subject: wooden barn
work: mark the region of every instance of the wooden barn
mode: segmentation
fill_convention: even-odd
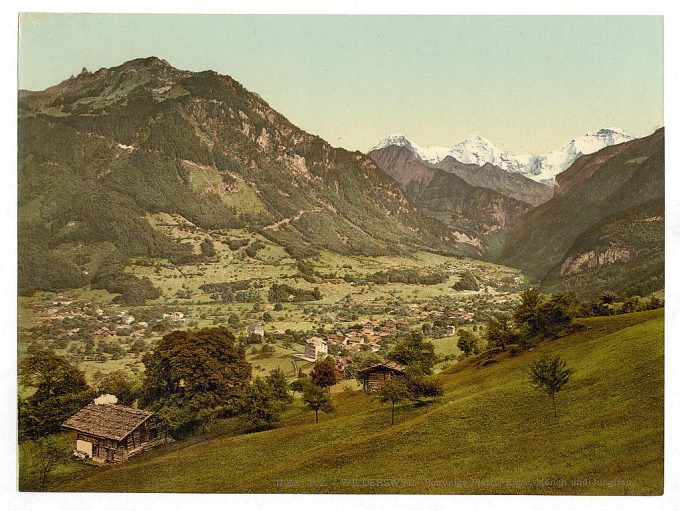
[[[361,378],[363,382],[364,390],[370,393],[380,391],[388,381],[392,378],[404,375],[406,370],[405,366],[396,362],[390,361],[375,364],[360,371]]]
[[[142,452],[167,441],[167,435],[165,430],[152,412],[111,404],[96,404],[92,403],[82,409],[62,424],[63,427],[76,431],[75,446],[75,454],[82,457],[91,459],[100,463],[121,463]]]

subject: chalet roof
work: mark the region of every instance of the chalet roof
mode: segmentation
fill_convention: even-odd
[[[64,427],[99,437],[113,439],[118,441],[122,440],[150,417],[154,414],[145,410],[137,409],[111,404],[98,404],[91,403],[79,411],[63,423]]]
[[[385,362],[378,363],[364,369],[358,372],[363,373],[367,372],[381,368],[386,368],[390,370],[402,373],[406,372],[406,366],[403,365],[397,362],[391,361],[387,361]]]

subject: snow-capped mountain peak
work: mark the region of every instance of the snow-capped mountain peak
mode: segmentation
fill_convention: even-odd
[[[615,128],[602,128],[595,133],[587,134],[571,141],[568,145],[572,147],[577,151],[583,154],[588,154],[596,151],[608,146],[617,144],[631,140],[636,137],[630,136],[622,130]]]
[[[385,148],[391,146],[398,146],[402,147],[413,148],[413,143],[403,134],[392,134],[379,142],[379,143],[375,146],[370,150],[377,150]]]
[[[518,172],[536,181],[553,184],[556,175],[565,170],[580,156],[592,153],[609,146],[629,141],[635,138],[618,128],[601,128],[596,133],[588,133],[572,140],[562,147],[544,154],[536,154],[514,155],[497,147],[487,139],[478,135],[472,135],[466,139],[449,147],[435,146],[420,146],[401,134],[390,135],[371,150],[377,150],[393,145],[405,147],[425,162],[437,164],[449,155],[462,163],[482,165],[489,163],[511,172]]]
[[[478,135],[471,135],[470,137],[456,144],[451,147],[448,154],[462,163],[471,163],[481,165],[485,163],[489,163],[500,166],[507,158],[507,154],[493,144],[487,139]]]
[[[467,139],[456,144],[451,147],[451,152],[462,151],[473,153],[492,155],[500,151],[487,139],[478,135],[470,135]]]
[[[479,135],[475,134],[471,134],[466,140],[461,143],[467,143],[467,144],[480,146],[487,147],[494,147],[492,143],[487,139]]]
[[[437,163],[447,155],[450,149],[446,147],[426,146],[421,146],[415,143],[403,134],[393,134],[380,141],[380,142],[369,151],[379,150],[391,146],[395,146],[404,147],[410,150],[410,152],[424,161]]]

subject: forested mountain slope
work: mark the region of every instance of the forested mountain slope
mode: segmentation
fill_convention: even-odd
[[[420,214],[394,181],[363,154],[334,148],[318,137],[302,131],[230,77],[209,71],[196,73],[177,70],[164,61],[153,57],[131,61],[117,67],[84,72],[42,92],[19,92],[19,290],[74,288],[89,283],[116,288],[121,266],[129,256],[159,257],[178,262],[190,257],[190,251],[154,229],[148,215],[160,212],[180,215],[202,229],[244,228],[257,232],[283,246],[296,258],[313,254],[320,248],[348,254],[378,255],[424,248],[451,253],[476,253],[472,246],[456,243],[448,228]]]
[[[523,269],[553,289],[566,289],[585,292],[617,291],[627,294],[643,294],[663,288],[664,232],[664,130],[660,129],[650,136],[606,148],[596,153],[579,158],[568,170],[558,176],[554,198],[523,216],[510,230],[502,258],[503,263]]]

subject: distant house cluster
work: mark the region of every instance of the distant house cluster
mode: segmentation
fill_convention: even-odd
[[[467,322],[472,322],[475,318],[475,314],[472,312],[467,312],[463,309],[459,308],[458,310],[448,313],[448,319],[460,319]]]
[[[462,308],[452,311],[421,310],[420,305],[415,303],[407,305],[408,312],[409,316],[417,319],[438,318],[445,318],[451,320],[456,320],[466,322],[473,322],[475,319],[475,313]]]
[[[393,319],[386,319],[381,322],[370,320],[364,320],[359,328],[353,328],[346,331],[337,331],[324,337],[314,336],[306,339],[304,352],[292,354],[293,365],[297,372],[296,361],[304,361],[313,362],[327,357],[330,345],[335,345],[346,351],[358,351],[362,350],[376,352],[380,350],[382,340],[397,330],[399,322]],[[337,361],[338,369],[343,370],[349,363],[349,357],[338,357]]]
[[[384,338],[394,333],[398,327],[398,322],[393,319],[386,319],[379,323],[372,320],[365,320],[362,324],[362,328],[358,329],[352,329],[345,332],[337,332],[333,335],[329,336],[329,341],[339,344],[345,349],[349,351],[362,350],[368,350],[376,352],[380,349],[381,343]]]
[[[370,320],[363,321],[360,328],[355,328],[344,331],[337,331],[324,337],[312,337],[306,340],[304,353],[297,353],[293,354],[294,358],[310,361],[314,361],[325,356],[328,352],[329,345],[336,345],[347,351],[358,351],[362,350],[376,352],[380,350],[382,340],[396,331],[398,327],[398,322],[393,319],[386,319],[381,322]]]
[[[106,307],[110,310],[105,311],[97,305],[87,300],[69,300],[57,295],[53,300],[37,307],[42,313],[44,320],[48,322],[54,322],[76,318],[82,321],[86,331],[91,332],[94,338],[113,338],[119,336],[129,336],[135,338],[145,338],[156,334],[149,329],[149,324],[145,321],[138,321],[127,309],[117,312],[118,304],[111,304]],[[184,313],[176,311],[169,313],[165,313],[157,320],[165,320],[177,323],[184,321]],[[56,338],[70,338],[83,333],[81,328],[73,328],[57,333]]]

